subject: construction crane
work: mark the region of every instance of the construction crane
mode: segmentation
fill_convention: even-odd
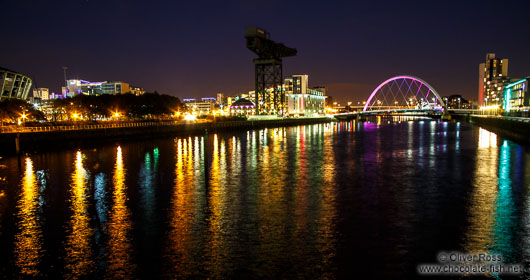
[[[278,43],[270,39],[270,34],[265,30],[255,27],[248,27],[245,31],[245,35],[247,48],[259,56],[253,60],[255,67],[255,106],[257,115],[284,115],[286,111],[286,106],[285,93],[282,86],[283,80],[282,58],[296,55],[298,51],[294,48],[290,48],[281,43]]]

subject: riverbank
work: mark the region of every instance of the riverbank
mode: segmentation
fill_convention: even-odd
[[[334,119],[326,118],[294,118],[292,119],[258,120],[246,121],[227,121],[221,122],[189,123],[173,123],[153,122],[148,125],[142,124],[134,124],[109,127],[63,128],[59,130],[48,129],[48,130],[27,131],[3,133],[0,134],[0,155],[9,155],[26,152],[31,152],[49,149],[71,147],[83,147],[89,145],[98,144],[130,139],[135,139],[139,140],[160,137],[204,134],[207,130],[210,133],[235,130],[246,130],[301,125],[331,122]]]
[[[528,118],[505,117],[499,116],[492,116],[470,115],[468,121],[472,124],[477,125],[497,134],[501,136],[512,140],[525,145],[530,145],[530,119]]]

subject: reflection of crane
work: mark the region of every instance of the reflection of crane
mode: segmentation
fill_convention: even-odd
[[[259,56],[253,60],[255,67],[255,96],[256,114],[274,114],[283,115],[285,111],[285,95],[282,86],[283,81],[282,64],[282,57],[294,56],[298,53],[296,49],[287,47],[283,44],[270,40],[270,34],[264,30],[256,27],[248,27],[245,31],[246,44],[248,49]],[[272,88],[271,95],[267,96],[266,91],[268,88]]]

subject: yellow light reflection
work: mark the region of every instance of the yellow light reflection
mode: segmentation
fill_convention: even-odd
[[[191,250],[191,240],[192,236],[190,234],[193,223],[194,204],[193,195],[194,166],[193,165],[193,144],[191,138],[189,140],[183,139],[176,140],[176,147],[175,186],[171,198],[171,204],[169,212],[169,226],[167,248],[166,256],[167,264],[165,268],[165,274],[177,278],[190,276],[186,274],[190,270],[189,265],[192,261]]]
[[[19,232],[15,237],[15,262],[22,275],[36,277],[40,275],[38,267],[41,258],[43,254],[42,243],[42,232],[38,217],[39,207],[38,201],[39,195],[39,190],[33,168],[33,163],[29,157],[25,159],[25,169],[21,189],[21,194],[17,204],[18,212],[17,217],[19,220],[17,225]]]
[[[478,143],[479,148],[496,147],[497,145],[497,135],[482,128],[479,128],[479,145]]]
[[[323,137],[323,156],[322,177],[323,181],[322,192],[320,197],[321,205],[321,211],[322,215],[318,221],[319,227],[319,244],[321,244],[319,250],[322,256],[321,263],[323,267],[332,267],[336,253],[336,248],[335,223],[337,214],[335,197],[336,193],[335,182],[336,170],[333,143],[333,138],[327,137]],[[323,275],[322,278],[333,278],[335,275]]]
[[[123,165],[122,150],[118,147],[113,179],[114,188],[113,193],[113,204],[110,211],[108,228],[109,234],[108,248],[109,256],[107,269],[109,277],[114,278],[127,279],[131,279],[134,274],[135,266],[132,262],[131,258],[132,254],[132,249],[129,238],[131,228],[130,213],[126,204],[127,198],[125,180],[126,171]]]
[[[73,213],[69,223],[69,233],[67,237],[65,245],[66,255],[66,262],[67,278],[77,278],[85,275],[90,272],[93,268],[94,263],[92,253],[91,243],[93,232],[90,226],[90,219],[88,215],[88,205],[87,198],[88,194],[87,183],[87,172],[83,166],[83,155],[79,150],[76,155],[75,168],[71,180],[70,191],[71,199],[70,197],[71,204],[70,208]]]
[[[223,183],[221,176],[225,163],[226,149],[224,140],[219,140],[216,133],[213,140],[213,148],[211,170],[210,187],[208,200],[209,202],[209,208],[211,213],[209,219],[209,230],[208,250],[207,254],[208,260],[206,269],[210,272],[212,278],[221,278],[224,265],[222,262],[223,259],[222,254],[223,246],[222,225],[221,221],[223,213]]]
[[[273,269],[274,264],[269,260],[276,260],[280,263],[287,262],[289,254],[288,251],[291,245],[284,235],[293,235],[295,229],[291,228],[288,233],[285,225],[289,224],[294,213],[286,207],[287,175],[288,166],[287,149],[280,149],[281,144],[277,143],[273,145],[264,145],[258,146],[259,151],[258,164],[257,169],[259,190],[257,195],[258,215],[258,221],[259,251],[262,252],[258,257],[257,262],[264,264],[263,270]],[[305,128],[302,126],[296,128],[297,142],[302,141]],[[260,275],[256,278],[266,278],[266,275]]]
[[[498,151],[496,143],[496,135],[481,128],[480,128],[475,170],[474,171],[473,191],[471,192],[469,212],[469,225],[465,235],[465,242],[464,247],[466,252],[471,253],[478,253],[487,251],[488,245],[492,243],[494,224],[495,226],[495,202],[498,196],[497,183],[497,165]]]

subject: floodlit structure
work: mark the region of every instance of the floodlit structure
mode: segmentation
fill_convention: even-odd
[[[143,88],[134,86],[129,86],[130,93],[138,96],[141,95],[145,94],[146,92]]]
[[[239,98],[237,101],[233,102],[231,106],[230,107],[230,115],[235,116],[245,116],[247,117],[255,114],[255,104],[248,100],[243,98]]]
[[[503,59],[495,58],[495,53],[488,53],[486,56],[486,62],[479,64],[479,79],[478,98],[479,106],[489,106],[502,105],[503,99],[502,95],[504,86],[509,83],[508,72],[508,59]]]
[[[27,100],[30,89],[32,85],[32,80],[27,76],[23,74],[4,68],[0,67],[0,100],[5,99],[14,98]]]
[[[526,77],[505,86],[503,100],[504,98],[504,110],[508,113],[515,114],[524,112],[526,117],[530,108],[530,104],[529,83],[530,77]]]
[[[44,100],[48,100],[50,99],[50,95],[49,90],[48,88],[35,88],[37,89],[33,89],[33,97],[36,101],[36,99]]]
[[[291,116],[313,116],[325,113],[325,96],[323,88],[315,89],[308,88],[308,75],[293,75],[285,79],[284,87],[288,105],[287,108],[287,114]]]
[[[213,112],[214,107],[215,103],[210,100],[205,101],[201,102],[197,102],[196,99],[190,98],[192,99],[183,99],[184,105],[187,108],[188,112],[194,115],[207,115]]]
[[[432,109],[445,107],[444,101],[434,88],[425,81],[417,77],[405,75],[391,77],[379,85],[371,94],[365,104],[362,112],[378,110],[403,109]]]
[[[64,96],[72,97],[78,94],[91,95],[114,94],[122,94],[132,92],[129,85],[130,84],[118,81],[114,82],[93,82],[82,80],[73,79],[71,80],[67,80],[67,86],[62,88],[62,92]]]

